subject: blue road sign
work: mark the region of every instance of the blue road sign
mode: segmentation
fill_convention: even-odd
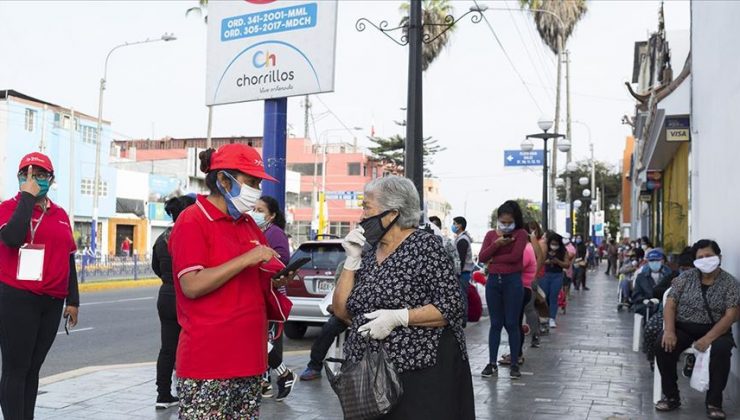
[[[527,152],[519,150],[505,150],[504,157],[504,163],[505,167],[537,166],[543,166],[544,154],[543,150],[534,150]]]

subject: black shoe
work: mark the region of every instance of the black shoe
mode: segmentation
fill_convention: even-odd
[[[694,366],[696,359],[695,355],[693,354],[688,354],[686,357],[685,365],[682,371],[683,376],[689,379],[692,375]]]
[[[531,347],[534,348],[539,348],[540,346],[540,341],[538,337],[533,337],[531,343]]]
[[[285,399],[290,393],[294,384],[295,376],[292,371],[288,370],[284,376],[279,377],[277,381],[278,389],[278,393],[275,401],[281,401]]]
[[[589,288],[584,286],[583,289],[584,290],[588,291],[589,290],[591,289]]]
[[[493,364],[488,364],[481,373],[482,378],[497,377],[498,375],[498,368]]]
[[[179,398],[175,397],[171,395],[158,396],[155,407],[157,410],[161,410],[176,406],[179,404]]]
[[[512,366],[510,369],[510,378],[513,379],[519,379],[521,378],[521,374],[520,370],[518,366]]]

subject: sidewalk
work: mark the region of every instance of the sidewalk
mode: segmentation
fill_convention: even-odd
[[[516,419],[694,419],[705,418],[702,394],[688,388],[688,379],[679,379],[684,406],[676,412],[663,414],[654,412],[652,400],[652,373],[643,354],[631,351],[632,314],[616,312],[616,280],[608,279],[599,269],[598,274],[589,273],[589,291],[573,292],[566,314],[558,318],[558,328],[542,338],[542,347],[538,349],[525,348],[526,363],[522,366],[523,378],[511,382],[506,368],[502,368],[498,379],[482,379],[478,374],[486,364],[488,355],[487,340],[489,323],[487,317],[466,330],[473,374],[477,417],[481,419],[511,418]],[[155,388],[153,364],[139,364],[64,374],[42,380],[36,413],[38,419],[177,419],[177,412],[174,408],[161,413],[154,411]],[[263,401],[261,413],[265,419],[342,419],[342,412],[337,400],[325,378],[320,381],[298,382],[289,398],[281,403],[268,399]],[[302,371],[308,359],[307,351],[286,355],[286,364],[298,374]],[[728,419],[740,415],[736,402],[725,400]],[[508,342],[503,342],[499,354],[508,353]]]

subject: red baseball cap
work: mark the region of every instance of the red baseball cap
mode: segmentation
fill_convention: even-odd
[[[33,152],[26,155],[21,159],[18,171],[31,165],[42,168],[51,173],[55,172],[54,171],[53,166],[49,157],[41,153],[37,152]]]
[[[210,170],[217,170],[234,169],[246,174],[252,176],[265,180],[274,181],[278,181],[265,172],[264,164],[262,159],[258,152],[253,148],[247,145],[239,143],[235,143],[222,146],[212,154],[211,159]]]

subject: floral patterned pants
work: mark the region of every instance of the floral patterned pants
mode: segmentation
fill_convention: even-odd
[[[214,419],[225,420],[258,419],[261,396],[261,375],[252,377],[237,378],[222,380],[207,380],[180,378],[177,385],[177,393],[180,400],[179,407],[179,420],[210,420]]]

